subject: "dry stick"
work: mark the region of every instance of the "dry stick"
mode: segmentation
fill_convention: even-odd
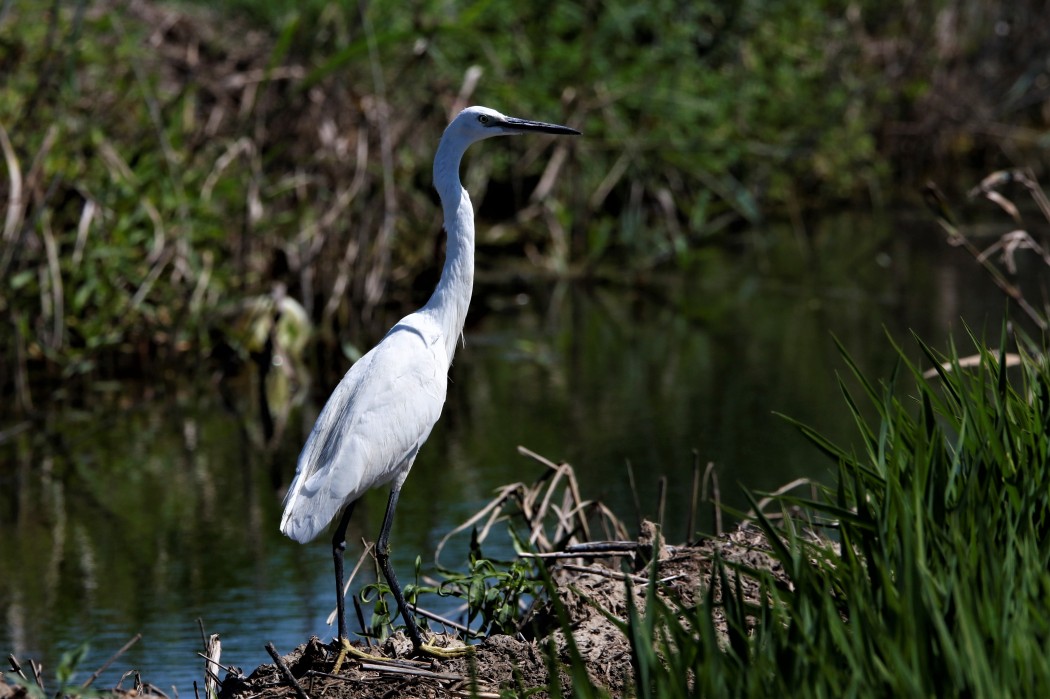
[[[548,484],[540,508],[536,514],[536,520],[533,524],[533,531],[530,537],[530,543],[542,539],[546,545],[544,548],[550,549],[551,547],[544,534],[543,521],[545,519],[547,512],[551,507],[551,503],[557,484],[565,474],[565,465],[554,465],[548,461],[546,462],[556,470],[554,476]]]
[[[502,498],[499,508],[492,509],[485,524],[478,533],[478,544],[484,542],[494,526],[499,522],[507,519],[507,515],[502,510]]]
[[[444,536],[439,542],[435,550],[435,562],[439,562],[440,555],[447,542],[455,535],[471,527],[477,522],[492,513],[496,516],[501,506],[519,489],[525,489],[524,483],[516,483],[500,488],[496,497],[488,504],[465,522]],[[491,525],[491,521],[485,528],[486,533]]]
[[[580,505],[576,508],[577,518],[585,540],[589,540],[591,537],[584,508],[585,503],[582,498],[574,470],[567,464],[565,464],[568,474],[568,480],[570,491],[574,501]]]
[[[208,644],[207,636],[202,618],[198,616],[197,621],[199,629],[201,636],[202,647],[206,652]]]
[[[50,282],[52,321],[52,335],[49,343],[52,349],[59,351],[64,343],[65,325],[65,316],[63,284],[59,258],[58,246],[51,227],[51,216],[44,216],[41,221],[40,232],[44,245]]]
[[[428,670],[405,667],[395,667],[372,663],[363,663],[359,666],[365,670],[369,670],[394,674],[416,676],[431,679],[454,681],[462,681],[466,679],[464,676],[447,673],[436,673]]]
[[[781,486],[757,503],[757,512],[763,512],[767,505],[779,496],[784,494],[802,485],[812,485],[811,479],[802,477],[795,479]],[[753,509],[748,512],[748,517],[752,517],[756,516],[756,510]],[[765,515],[769,517],[772,515]]]
[[[207,655],[198,651],[196,654],[201,658],[206,660],[207,663],[213,664],[227,673],[238,674],[233,666],[228,666],[207,656]]]
[[[632,496],[636,518],[636,528],[641,529],[642,513],[639,495],[632,464],[630,460],[626,460],[626,465],[628,476],[629,484]]]
[[[630,580],[636,584],[641,585],[645,585],[650,582],[649,578],[644,576],[632,574],[626,574],[622,572],[607,568],[597,567],[581,566],[573,564],[565,564],[561,567],[566,570],[592,574],[602,577],[612,578],[618,580]],[[684,574],[675,574],[655,580],[656,584],[663,584],[684,577]]]
[[[294,689],[299,699],[311,699],[293,675],[287,665],[278,653],[272,642],[268,642],[265,647],[267,651],[273,659],[283,677]]]
[[[81,686],[82,689],[86,689],[118,658],[122,655],[141,639],[142,633],[138,633],[133,637],[121,648],[114,654],[86,680]]]
[[[700,472],[699,453],[697,449],[693,449],[693,473],[690,506],[687,521],[686,541],[692,540],[696,533],[695,528],[701,475]]]
[[[603,521],[606,525],[611,524],[613,531],[609,536],[610,538],[617,537],[621,539],[626,539],[628,533],[625,525],[610,508],[601,502],[596,503],[598,511],[602,515]]]
[[[657,522],[662,533],[664,529],[664,517],[666,504],[667,486],[667,480],[666,476],[661,476],[658,481],[658,495]]]
[[[428,619],[439,623],[475,638],[481,638],[485,634],[473,630],[468,627],[413,604],[409,603],[408,606],[411,611]]]
[[[81,214],[77,229],[77,234],[71,260],[74,270],[78,269],[81,263],[91,225],[98,207],[97,203],[92,199],[86,199]]]
[[[23,198],[23,183],[20,165],[5,128],[0,123],[0,148],[3,152],[8,171],[9,189],[8,204],[2,236],[3,242],[11,244],[22,220],[25,204]]]
[[[713,511],[715,518],[715,532],[716,536],[721,536],[723,532],[722,525],[722,517],[720,493],[717,474],[714,470],[715,462],[708,462],[703,478],[703,483],[701,499],[707,500],[707,486],[708,478],[711,478],[712,488],[712,496],[711,500],[713,507]]]
[[[9,244],[15,242],[15,234],[19,229],[25,209],[25,203],[22,196],[22,170],[18,163],[18,157],[7,136],[7,130],[0,123],[0,147],[3,151],[4,159],[7,165],[7,180],[9,184],[7,200],[7,214],[4,219],[3,232],[3,241]]]
[[[521,558],[550,559],[599,558],[609,558],[623,556],[634,556],[634,551],[623,549],[625,550],[616,550],[597,553],[577,552],[571,552],[565,551],[541,553],[521,552],[517,555]]]
[[[569,553],[579,552],[594,553],[617,551],[625,551],[632,552],[637,550],[642,546],[636,541],[619,540],[617,541],[606,541],[588,542],[567,546],[565,551]]]
[[[1021,181],[1028,190],[1033,198],[1036,202],[1038,207],[1046,220],[1050,223],[1050,202],[1043,191],[1039,186],[1032,168],[1026,168],[1022,175]]]
[[[365,638],[367,648],[372,649],[372,644],[370,634],[367,633],[365,626],[363,612],[360,602],[357,595],[351,597],[361,632],[361,636]]]
[[[948,235],[949,244],[961,246],[986,270],[1000,290],[1016,302],[1030,319],[1042,330],[1048,330],[1047,321],[1028,303],[1020,289],[1008,281],[999,269],[990,261],[982,257],[982,253],[946,218],[942,215],[937,218],[938,222]]]
[[[643,545],[633,541],[605,541],[603,542],[591,542],[569,546],[564,551],[540,553],[520,552],[517,556],[525,558],[551,559],[568,558],[595,558],[625,556],[633,556]],[[677,552],[677,547],[671,546],[664,546],[671,553]]]
[[[26,675],[22,672],[22,668],[17,659],[13,654],[9,654],[8,658],[9,664],[13,671],[19,675],[23,680],[27,681]]]
[[[36,661],[31,659],[30,664],[34,677],[36,683],[42,692],[46,693],[46,690],[44,686],[42,675],[43,665]]]

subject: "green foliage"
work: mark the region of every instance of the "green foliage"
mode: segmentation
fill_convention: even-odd
[[[616,225],[615,248],[648,261],[681,252],[718,225],[713,223],[726,215],[754,222],[766,211],[805,200],[834,201],[862,192],[884,173],[873,135],[885,94],[861,55],[862,35],[841,16],[848,5],[837,0],[727,3],[714,0],[689,3],[661,0],[643,5],[627,1],[546,6],[524,3],[510,5],[483,0],[453,4],[422,0],[405,5],[373,4],[369,8],[378,64],[399,83],[386,97],[401,111],[417,112],[418,94],[428,94],[428,84],[458,86],[468,65],[480,65],[485,70],[473,101],[497,105],[509,113],[531,113],[558,100],[585,134],[586,167],[573,167],[578,213],[586,206],[586,229]],[[315,79],[365,60],[367,37],[350,33],[342,46],[298,45],[317,59]],[[300,23],[300,41],[314,40],[304,30],[322,16],[333,26],[359,24],[358,7],[329,5],[320,13],[316,2],[291,15]],[[506,150],[485,155],[486,169],[511,170],[520,157]],[[259,20],[272,21],[278,2],[246,10]]]
[[[650,591],[656,587],[654,569],[644,611],[631,606],[628,620],[618,624],[631,643],[638,697],[736,696],[1044,696],[1050,689],[1050,467],[1050,368],[1041,355],[988,350],[975,340],[977,362],[961,360],[954,351],[946,358],[917,341],[934,370],[928,375],[902,355],[897,373],[880,388],[849,366],[868,406],[862,409],[847,381],[841,382],[846,403],[856,420],[861,441],[858,451],[840,447],[810,428],[798,425],[815,446],[838,465],[838,482],[817,501],[786,495],[779,498],[785,510],[802,508],[815,520],[834,522],[831,540],[791,517],[778,526],[760,513],[757,519],[792,587],[778,585],[770,573],[715,561],[704,601],[691,609],[665,602]],[[762,587],[757,599],[744,596],[740,575],[758,578]]]
[[[244,177],[235,164],[222,173],[213,170],[222,144],[193,142],[192,86],[170,95],[161,75],[146,72],[152,61],[139,24],[124,23],[119,13],[47,12],[43,4],[14,10],[20,21],[7,20],[0,29],[10,55],[20,57],[7,81],[0,85],[0,123],[10,135],[7,178],[22,181],[22,209],[9,209],[10,224],[0,250],[0,269],[10,277],[10,295],[0,303],[0,311],[13,316],[32,357],[43,356],[72,373],[90,370],[99,356],[115,350],[199,342],[203,308],[224,295],[226,274],[213,274],[213,261],[230,257],[228,222],[237,218],[243,191],[219,200],[199,195],[209,178]]]
[[[491,560],[484,557],[474,530],[466,570],[462,572],[446,569],[439,570],[440,580],[437,584],[421,583],[421,558],[416,558],[416,582],[404,585],[403,592],[408,603],[415,605],[423,595],[432,594],[460,599],[466,607],[467,625],[477,634],[488,635],[497,633],[513,635],[519,633],[527,604],[542,593],[544,585],[537,572],[537,566],[528,558],[517,558],[512,561]],[[367,634],[383,639],[392,625],[391,611],[397,608],[386,599],[390,591],[386,582],[378,581],[362,587],[360,601],[372,605],[372,614]]]
[[[485,0],[359,3],[226,0],[222,3],[140,3],[120,12],[104,12],[86,2],[6,3],[0,17],[0,124],[11,141],[3,152],[10,200],[0,238],[0,277],[9,281],[0,299],[0,317],[14,331],[0,335],[4,361],[35,361],[71,375],[117,364],[111,357],[202,356],[223,337],[237,302],[284,289],[339,347],[373,335],[378,304],[409,305],[411,280],[439,262],[429,168],[436,137],[459,98],[580,127],[584,139],[514,143],[472,153],[465,177],[484,221],[511,219],[526,206],[542,174],[557,176],[550,191],[513,226],[482,225],[479,240],[492,248],[536,250],[552,271],[610,263],[616,268],[703,264],[705,246],[737,224],[862,198],[886,184],[889,168],[878,136],[923,96],[939,48],[934,28],[952,3],[914,4],[900,18],[877,2],[832,0],[655,2],[501,3]],[[993,24],[991,9],[958,29],[964,38]]]
[[[526,604],[537,597],[543,586],[532,559],[518,557],[511,561],[498,561],[484,558],[475,529],[472,534],[467,571],[462,573],[451,571],[442,571],[443,580],[437,588],[427,590],[443,596],[459,597],[467,604],[467,624],[483,634],[497,633],[513,635],[519,633]]]
[[[392,630],[394,619],[398,612],[390,587],[385,581],[377,578],[376,582],[363,586],[359,594],[360,603],[372,605],[372,612],[363,631],[366,636],[377,639],[381,641],[386,639]],[[411,604],[415,604],[416,598],[409,593],[410,586],[406,585],[403,592],[406,596],[406,600]]]

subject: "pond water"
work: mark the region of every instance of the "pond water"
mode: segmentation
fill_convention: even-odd
[[[741,487],[766,491],[802,475],[829,482],[830,466],[776,411],[816,426],[827,435],[848,441],[853,433],[835,378],[846,369],[832,338],[836,336],[871,377],[886,377],[895,358],[888,334],[910,349],[909,330],[938,347],[965,322],[997,339],[1004,306],[1001,296],[963,252],[945,245],[932,223],[844,216],[805,234],[774,230],[749,233],[734,250],[706,250],[685,274],[655,273],[624,283],[550,283],[481,286],[451,374],[448,403],[403,492],[392,540],[394,564],[406,581],[419,554],[427,567],[440,537],[479,509],[501,484],[537,479],[543,467],[517,453],[518,445],[576,467],[584,497],[602,499],[633,527],[636,501],[628,485],[627,463],[633,467],[643,515],[656,517],[659,477],[668,480],[665,527],[670,539],[685,540],[694,462],[714,462],[726,505],[745,508]],[[314,402],[292,413],[292,421],[274,450],[255,447],[258,427],[241,421],[220,399],[215,382],[205,375],[155,386],[103,384],[83,396],[54,399],[44,424],[0,426],[0,650],[43,661],[50,679],[62,653],[91,642],[78,678],[84,679],[137,632],[143,638],[95,684],[110,687],[131,667],[164,690],[190,696],[203,675],[197,619],[223,638],[223,661],[249,670],[268,660],[263,645],[270,640],[284,653],[313,634],[331,637],[326,618],[334,605],[328,538],[303,547],[279,535],[280,495],[271,474],[290,481],[299,448],[320,406]],[[368,495],[351,523],[349,561],[357,560],[361,538],[375,539],[385,503],[385,492]],[[234,404],[251,406],[254,388],[247,382],[233,385]],[[443,556],[444,564],[461,560],[467,540]],[[448,612],[440,599],[429,607]],[[710,515],[698,526],[711,531]]]

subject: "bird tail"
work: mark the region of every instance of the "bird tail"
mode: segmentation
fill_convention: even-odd
[[[311,512],[311,499],[303,497],[301,492],[303,483],[302,474],[297,474],[289,488],[284,500],[284,508],[280,524],[280,531],[290,538],[300,543],[306,543],[314,539],[320,533],[327,521],[318,523],[316,514]]]

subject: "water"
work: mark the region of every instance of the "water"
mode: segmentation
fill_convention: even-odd
[[[834,376],[845,369],[832,340],[833,333],[872,376],[886,376],[894,356],[886,332],[907,346],[909,328],[938,345],[965,320],[998,336],[1002,298],[962,253],[941,243],[930,224],[906,232],[898,222],[853,218],[827,221],[807,238],[781,232],[754,234],[736,250],[705,251],[686,274],[649,274],[643,281],[489,286],[478,289],[464,348],[456,356],[445,414],[422,452],[403,493],[393,536],[393,561],[406,581],[418,553],[428,568],[430,553],[444,534],[479,509],[502,483],[535,480],[543,468],[516,452],[517,444],[576,467],[585,497],[601,499],[633,524],[636,500],[628,487],[627,464],[634,468],[643,515],[656,516],[659,477],[668,481],[665,525],[671,539],[685,539],[693,463],[715,462],[726,504],[744,507],[740,486],[769,490],[799,476],[828,480],[829,465],[774,410],[814,425],[834,437],[848,440],[852,430]],[[95,684],[109,688],[132,667],[160,688],[188,696],[203,677],[198,619],[224,639],[223,661],[249,670],[268,659],[262,647],[271,640],[283,653],[312,635],[332,636],[326,618],[333,607],[330,552],[324,541],[301,547],[278,534],[279,498],[270,480],[273,471],[286,483],[319,404],[293,412],[289,427],[274,452],[257,447],[255,421],[244,423],[220,401],[217,385],[206,376],[154,385],[97,385],[86,395],[55,399],[43,423],[24,427],[0,446],[0,650],[43,661],[50,679],[62,653],[90,640],[90,650],[77,675],[81,681],[137,632],[143,638]],[[385,503],[385,492],[368,495],[351,523],[348,558],[356,561],[362,537],[375,539]],[[254,388],[247,380],[232,387],[235,404],[249,415]],[[468,542],[457,540],[442,561],[453,565]],[[450,612],[442,599],[430,607]]]

